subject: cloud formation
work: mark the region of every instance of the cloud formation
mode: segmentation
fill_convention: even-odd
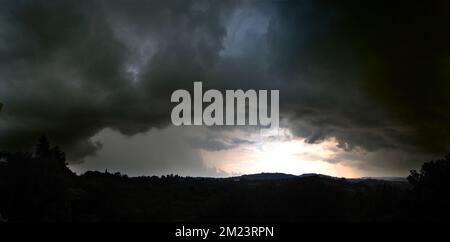
[[[102,130],[109,129],[131,136],[167,126],[171,112],[170,94],[177,89],[191,89],[193,81],[203,81],[205,89],[279,89],[282,125],[310,143],[319,143],[329,138],[335,138],[340,149],[347,152],[346,161],[355,149],[372,152],[376,158],[358,162],[361,166],[400,167],[409,168],[409,162],[399,162],[392,165],[377,163],[379,159],[395,162],[399,154],[410,155],[407,160],[450,151],[450,96],[450,5],[442,1],[393,3],[386,1],[291,1],[123,1],[3,1],[0,16],[0,100],[4,105],[0,119],[0,149],[29,149],[39,135],[45,134],[68,151],[70,161],[77,164],[106,146],[92,138]],[[193,149],[219,150],[232,148],[252,141],[232,137],[224,140],[220,131],[209,130],[204,137],[192,136],[189,141]]]

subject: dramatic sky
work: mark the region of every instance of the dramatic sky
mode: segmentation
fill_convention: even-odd
[[[46,134],[52,142],[61,146],[67,153],[71,169],[79,173],[88,170],[118,171],[132,175],[158,175],[172,173],[196,176],[223,176],[246,173],[279,172],[298,174],[313,172],[346,177],[371,176],[403,176],[423,162],[442,156],[450,149],[450,3],[446,1],[333,1],[329,0],[267,1],[198,1],[176,0],[127,1],[111,0],[42,1],[0,0],[0,100],[4,105],[0,118],[0,150],[30,150],[40,135]],[[174,127],[170,121],[171,108],[170,95],[176,89],[192,90],[194,81],[202,81],[204,89],[280,89],[280,132],[273,136],[262,136],[256,127]]]

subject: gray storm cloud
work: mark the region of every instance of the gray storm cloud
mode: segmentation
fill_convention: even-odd
[[[148,132],[152,128],[165,128],[169,123],[171,107],[170,94],[177,89],[191,89],[193,81],[203,81],[205,88],[230,89],[280,89],[280,114],[285,126],[312,144],[335,136],[341,149],[350,152],[357,147],[377,154],[358,166],[379,166],[381,170],[401,166],[408,170],[409,160],[445,152],[450,149],[449,106],[450,80],[450,21],[449,6],[445,3],[417,3],[393,4],[386,1],[371,1],[360,4],[345,0],[338,4],[331,1],[120,1],[16,1],[2,0],[0,12],[0,100],[4,105],[0,118],[0,148],[11,150],[29,149],[40,135],[45,134],[66,150],[72,163],[79,163],[105,147],[106,142],[97,142],[94,136],[104,129],[117,131],[127,136]],[[239,140],[224,142],[215,135],[200,137],[190,137],[191,149],[201,148],[213,150],[230,148],[247,141]],[[395,163],[398,158],[394,151],[411,157]],[[183,152],[194,160],[199,160],[183,145]],[[190,167],[203,169],[200,163],[192,162]]]

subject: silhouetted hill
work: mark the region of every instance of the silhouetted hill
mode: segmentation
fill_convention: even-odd
[[[258,174],[251,174],[243,175],[236,177],[232,177],[232,179],[251,180],[278,180],[289,179],[297,177],[298,176],[288,174],[280,173],[260,173]]]
[[[227,178],[225,179],[231,179],[235,181],[275,181],[291,179],[314,178],[320,180],[323,182],[335,182],[341,179],[345,180],[350,183],[362,183],[368,185],[380,185],[389,184],[397,186],[405,189],[407,188],[411,188],[411,183],[410,185],[406,178],[394,177],[373,177],[351,178],[347,179],[320,174],[314,173],[308,173],[296,176],[296,175],[281,173],[259,173],[257,174],[250,174],[233,177]]]
[[[402,182],[407,182],[407,178],[403,177],[363,177],[358,179],[364,179],[381,180],[391,181]]]

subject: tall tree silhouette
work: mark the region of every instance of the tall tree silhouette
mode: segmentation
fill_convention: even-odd
[[[413,201],[417,212],[416,216],[420,219],[435,220],[447,220],[450,216],[450,154],[448,154],[443,159],[427,162],[423,164],[419,172],[413,169],[407,179],[413,186]]]
[[[12,221],[38,220],[64,220],[68,218],[68,207],[67,193],[69,185],[69,180],[73,174],[66,166],[65,161],[65,154],[57,147],[51,147],[47,138],[43,136],[39,140],[35,148],[34,154],[27,152],[0,152],[0,159],[4,160],[4,164],[0,172],[4,174],[3,180],[7,186],[3,189],[5,194],[4,198],[0,202],[0,206],[6,208],[5,216]]]
[[[50,155],[50,145],[48,140],[47,137],[43,136],[41,136],[36,146],[35,153],[38,158],[48,158]]]

